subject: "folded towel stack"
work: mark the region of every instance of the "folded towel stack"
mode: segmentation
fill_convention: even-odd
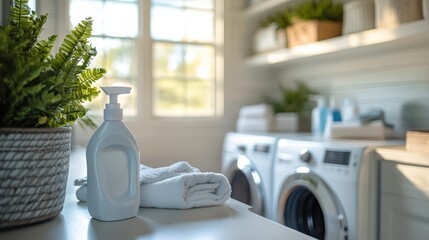
[[[140,207],[168,208],[179,209],[184,209],[209,206],[220,205],[226,202],[230,198],[231,188],[227,179],[224,175],[218,173],[206,172],[202,172],[191,166],[186,162],[179,162],[166,167],[156,168],[152,168],[142,165],[140,167]],[[85,178],[75,180],[75,185],[80,186],[76,193],[78,200],[83,201],[87,201],[87,182]]]
[[[240,110],[239,117],[237,121],[237,132],[268,132],[273,129],[274,117],[273,119],[274,114],[271,106],[267,104],[260,104],[256,105],[243,106]]]

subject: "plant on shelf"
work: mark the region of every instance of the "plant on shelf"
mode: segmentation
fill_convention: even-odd
[[[275,131],[279,131],[284,132],[310,131],[311,114],[311,109],[313,108],[313,104],[310,100],[310,95],[316,94],[316,91],[312,90],[309,86],[301,82],[295,82],[296,86],[292,87],[288,87],[280,86],[281,92],[280,98],[265,97],[265,103],[271,105],[275,114],[274,121]]]
[[[266,97],[264,101],[272,106],[275,113],[290,112],[298,113],[302,113],[311,109],[310,102],[310,96],[318,93],[305,84],[301,82],[295,82],[296,86],[294,87],[290,87],[280,86],[281,93],[281,97],[279,98]]]
[[[97,53],[95,48],[90,45],[88,41],[92,30],[92,18],[87,18],[82,21],[66,36],[57,53],[53,57],[51,53],[57,36],[51,36],[45,40],[39,39],[48,15],[37,16],[28,6],[28,0],[15,0],[11,9],[8,23],[0,29],[0,172],[0,200],[0,229],[13,227],[35,223],[49,219],[59,214],[63,207],[66,189],[71,142],[71,130],[68,126],[77,120],[86,116],[87,109],[83,106],[83,102],[92,100],[100,92],[92,84],[107,72],[101,68],[89,68],[91,62]],[[83,123],[92,123],[88,120]]]
[[[335,37],[340,36],[342,31],[343,6],[342,3],[331,0],[308,0],[295,6],[293,12],[292,26],[288,28],[287,32],[288,38],[288,47],[293,47]]]
[[[262,52],[282,48],[286,47],[287,43],[286,42],[286,33],[285,29],[291,25],[291,15],[286,8],[283,12],[279,12],[273,15],[269,15],[260,22],[259,28],[255,35],[255,40],[254,38],[255,43],[254,48],[255,52]]]
[[[294,17],[301,20],[315,20],[326,21],[324,20],[332,21],[341,22],[343,17],[343,5],[338,2],[334,2],[331,0],[308,0],[297,5],[294,9]]]
[[[275,24],[277,30],[284,29],[285,29],[291,25],[292,23],[292,17],[293,15],[291,11],[287,8],[286,7],[283,11],[275,13],[274,15],[271,15],[267,17],[262,21],[261,25],[263,26],[267,26],[271,24]]]

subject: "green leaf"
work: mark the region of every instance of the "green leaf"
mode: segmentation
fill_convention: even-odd
[[[275,113],[284,112],[295,112],[300,113],[306,111],[309,106],[309,99],[310,95],[317,94],[317,92],[308,87],[306,84],[300,82],[296,82],[295,87],[286,87],[282,86],[280,87],[281,91],[281,98],[264,97],[264,102],[271,105]]]
[[[332,0],[308,0],[298,4],[293,10],[294,15],[299,19],[306,20],[313,20],[311,19],[320,20],[342,21],[343,15],[343,6],[341,2],[335,2]]]
[[[98,89],[92,85],[107,72],[101,68],[89,69],[90,63],[97,53],[96,49],[88,43],[88,39],[91,35],[92,27],[92,19],[88,18],[79,23],[66,37],[60,47],[59,51],[53,57],[51,53],[56,40],[56,36],[51,36],[46,40],[40,39],[40,34],[47,19],[47,15],[37,16],[28,6],[28,0],[15,0],[15,5],[11,8],[9,21],[4,27],[0,27],[0,126],[23,127],[58,127],[73,123],[77,119],[86,116],[87,109],[81,103],[92,99],[99,94]]]

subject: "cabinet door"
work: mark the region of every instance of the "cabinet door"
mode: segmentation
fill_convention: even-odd
[[[383,193],[381,197],[381,215],[380,219],[381,225],[380,232],[381,240],[412,240],[429,239],[429,204],[427,201],[423,201],[419,199],[407,198],[401,196],[385,193]]]
[[[380,238],[383,240],[400,240],[407,239],[412,240],[425,239],[429,239],[429,168],[408,165],[389,163],[382,163],[381,172],[381,185],[380,208]]]

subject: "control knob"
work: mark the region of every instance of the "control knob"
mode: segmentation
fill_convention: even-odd
[[[306,148],[302,148],[304,149],[301,149],[300,154],[300,160],[302,160],[302,161],[307,163],[311,161],[312,160],[312,156],[310,151]]]
[[[237,150],[242,153],[245,153],[246,151],[246,146],[241,144],[237,146]]]

